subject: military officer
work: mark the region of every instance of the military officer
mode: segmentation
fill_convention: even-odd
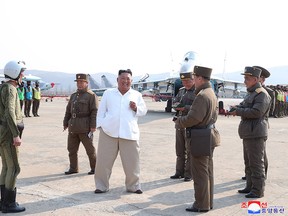
[[[193,212],[207,212],[213,208],[213,194],[214,188],[213,165],[213,152],[215,147],[219,145],[220,141],[220,136],[214,124],[216,122],[218,114],[218,107],[217,98],[210,83],[210,80],[212,69],[207,67],[195,66],[193,72],[193,77],[195,84],[195,92],[196,96],[194,102],[193,102],[187,115],[178,117],[178,119],[174,122],[184,129],[192,128],[197,130],[201,128],[211,129],[212,140],[209,144],[211,152],[210,156],[195,156],[191,151],[191,158],[192,174],[194,182],[194,193],[195,201],[192,206],[193,207],[186,208],[186,211]],[[192,139],[188,140],[191,142]]]
[[[269,114],[267,116],[266,114],[266,119],[268,122],[268,117],[273,115],[275,107],[275,92],[270,88],[265,85],[265,81],[269,76],[270,78],[270,72],[266,69],[262,67],[258,66],[253,66],[260,69],[261,69],[260,80],[260,82],[262,86],[268,93],[271,98],[270,106],[269,110]],[[266,140],[265,143],[264,156],[265,174],[265,178],[267,178],[268,166],[268,160],[266,152]],[[269,126],[269,121],[268,123],[268,128]]]
[[[72,94],[66,108],[65,116],[63,122],[64,131],[68,128],[68,135],[67,148],[69,153],[70,169],[64,173],[67,175],[77,173],[78,173],[78,152],[80,143],[81,141],[84,146],[89,159],[91,170],[87,173],[90,175],[94,174],[96,162],[96,153],[95,148],[93,144],[93,132],[96,131],[96,118],[98,107],[98,99],[96,95],[90,90],[88,90],[88,86],[89,74],[76,74],[77,90],[76,92]]]
[[[175,146],[177,159],[176,160],[176,171],[174,175],[170,176],[171,179],[175,179],[184,178],[184,181],[192,181],[192,175],[191,166],[190,153],[189,148],[185,138],[185,128],[180,128],[175,125],[176,132],[175,133],[176,137],[176,141]],[[195,98],[195,87],[194,82],[192,77],[192,73],[193,67],[190,72],[185,67],[185,72],[180,72],[180,78],[184,87],[180,88],[178,93],[174,99],[173,98],[173,103],[172,107],[176,110],[176,117],[188,115],[187,114]]]
[[[260,84],[259,80],[261,73],[261,69],[256,67],[245,67],[244,74],[244,82],[247,88],[247,94],[243,101],[239,105],[235,107],[234,111],[227,113],[234,116],[241,116],[241,121],[239,125],[238,132],[241,139],[243,139],[244,157],[245,168],[246,184],[246,188],[237,191],[240,193],[246,193],[245,198],[259,198],[264,196],[265,179],[264,164],[265,141],[267,140],[268,132],[268,121],[266,120],[269,113],[271,99],[268,93]]]

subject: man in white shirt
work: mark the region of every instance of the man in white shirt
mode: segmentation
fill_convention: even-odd
[[[141,94],[137,91],[131,89],[132,77],[132,71],[128,69],[126,70],[119,70],[117,81],[118,83],[118,88],[109,89],[105,91],[102,97],[97,116],[97,126],[99,130],[98,152],[95,173],[95,182],[96,188],[95,193],[103,193],[109,191],[109,180],[114,162],[117,156],[119,150],[124,171],[126,175],[125,183],[127,192],[142,194],[139,178],[140,174],[139,153],[139,135],[140,135],[137,121],[139,116],[144,116],[147,112],[146,106]]]

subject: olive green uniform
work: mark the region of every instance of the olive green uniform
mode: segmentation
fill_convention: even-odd
[[[17,124],[23,122],[21,111],[19,98],[16,87],[9,83],[3,83],[0,88],[0,146],[0,150],[2,161],[2,169],[0,179],[0,185],[5,185],[5,188],[9,190],[14,190],[16,182],[17,177],[20,172],[20,167],[18,159],[18,147],[13,145],[13,139],[21,134],[17,127]]]
[[[271,98],[270,97],[266,90],[262,87],[260,83],[258,83],[251,87],[247,89],[247,94],[242,103],[236,108],[236,112],[237,116],[241,116],[241,121],[239,125],[238,132],[241,139],[243,139],[244,155],[245,170],[246,180],[246,189],[260,197],[264,196],[265,177],[264,164],[264,159],[265,143],[267,139],[268,133],[268,124],[267,117],[269,113],[270,103]]]
[[[69,171],[78,172],[78,153],[80,142],[82,142],[84,146],[89,159],[90,165],[91,170],[95,171],[96,159],[96,153],[95,148],[93,144],[93,135],[89,139],[88,135],[91,128],[96,128],[96,118],[98,107],[98,99],[96,95],[90,90],[86,91],[86,90],[82,91],[78,91],[72,94],[69,101],[67,105],[64,119],[63,124],[64,127],[68,127],[68,137],[67,148],[69,153],[70,167]]]
[[[212,143],[211,147],[212,155],[210,156],[200,156],[198,157],[191,155],[192,164],[191,162],[193,179],[194,181],[195,201],[192,207],[201,210],[209,210],[213,208],[214,177],[213,174],[213,152],[215,147],[219,145],[220,141],[220,137],[219,133],[215,127],[211,130],[212,136]],[[178,118],[177,123],[182,127],[188,128],[189,127],[194,127],[205,128],[212,123],[216,122],[218,114],[218,105],[216,96],[212,88],[210,82],[204,84],[195,91],[196,96],[194,101],[187,115]]]
[[[175,146],[177,159],[176,160],[176,171],[175,175],[180,176],[187,178],[192,178],[191,163],[190,150],[185,138],[185,128],[177,127],[177,125],[175,125],[176,131],[176,141]],[[195,88],[194,85],[191,89],[187,90],[183,87],[181,88],[176,96],[173,100],[173,104],[178,103],[184,105],[185,110],[183,111],[177,111],[176,115],[179,117],[180,116],[186,116],[196,96],[194,92]]]

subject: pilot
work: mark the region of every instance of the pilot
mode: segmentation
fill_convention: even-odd
[[[69,153],[69,157],[70,165],[69,170],[64,173],[67,175],[73,174],[79,172],[78,165],[78,152],[80,143],[81,141],[84,146],[89,159],[91,170],[87,173],[90,175],[94,174],[95,170],[96,160],[96,152],[95,148],[93,144],[93,134],[96,130],[96,119],[98,108],[98,97],[90,90],[88,90],[88,86],[89,74],[76,74],[77,91],[71,95],[70,99],[67,105],[63,123],[64,130],[68,129],[68,134],[67,149]]]
[[[191,64],[183,64],[180,70],[180,78],[184,87],[180,88],[179,91],[173,100],[172,106],[176,111],[176,115],[174,118],[187,115],[191,105],[195,98],[195,90],[194,81],[192,77],[193,65]],[[190,151],[187,143],[185,137],[185,128],[180,128],[175,124],[176,134],[175,132],[176,139],[175,146],[177,159],[176,157],[176,171],[174,175],[170,176],[171,179],[179,179],[184,178],[184,181],[192,181],[192,175],[190,155]]]
[[[39,81],[36,81],[35,83],[35,87],[33,87],[33,99],[32,108],[32,112],[34,116],[35,117],[39,117],[39,116],[38,112],[41,98],[41,90],[39,86]]]

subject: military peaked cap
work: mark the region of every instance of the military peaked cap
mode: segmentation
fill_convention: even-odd
[[[80,74],[76,74],[76,80],[74,81],[78,81],[79,80],[88,82],[89,80],[89,74],[84,74],[80,73],[82,74],[78,73]]]
[[[270,72],[266,69],[262,67],[258,66],[253,66],[253,67],[261,69],[261,73],[260,76],[267,78],[270,76]]]
[[[199,66],[194,66],[193,75],[195,75],[209,78],[211,77],[212,69],[210,68]]]
[[[247,66],[249,67],[245,67],[244,71],[245,72],[240,74],[242,75],[247,75],[257,77],[259,78],[262,71],[260,68],[253,67]]]
[[[192,72],[188,72],[186,73],[180,73],[180,79],[183,80],[187,80],[192,79]]]

